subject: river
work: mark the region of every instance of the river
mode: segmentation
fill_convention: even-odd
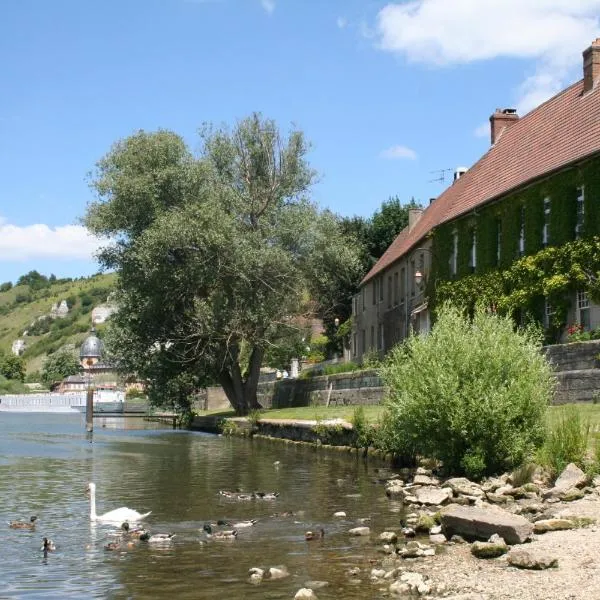
[[[277,442],[256,441],[160,428],[141,419],[98,419],[92,437],[85,433],[82,414],[0,413],[0,599],[9,598],[145,598],[182,600],[204,598],[290,599],[309,580],[327,581],[330,585],[316,591],[320,600],[332,598],[357,599],[385,597],[369,582],[370,558],[377,557],[375,539],[351,538],[346,531],[360,524],[359,518],[370,517],[373,532],[399,528],[398,507],[388,502],[373,466],[360,459]],[[150,532],[171,532],[177,534],[171,547],[158,548],[142,543],[122,551],[106,551],[105,544],[114,539],[115,527],[90,523],[86,486],[91,480],[97,484],[97,506],[99,514],[122,506],[153,512],[145,522]],[[207,540],[201,528],[205,522],[220,519],[231,521],[257,519],[256,526],[241,530],[235,542]],[[285,565],[291,576],[280,580],[265,580],[259,586],[248,582],[249,567]],[[218,495],[219,489],[280,492],[276,500],[234,501]],[[7,522],[36,514],[39,521],[34,531],[9,529]],[[40,549],[43,535],[53,539],[58,549],[44,558]],[[306,542],[304,532],[324,527],[325,539]],[[350,582],[346,571],[359,566],[361,582]],[[334,511],[347,511],[347,519],[334,518]],[[294,516],[280,515],[293,510]]]

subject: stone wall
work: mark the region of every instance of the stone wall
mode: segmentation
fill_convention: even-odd
[[[303,379],[288,379],[271,382],[259,383],[257,395],[260,404],[265,408],[280,408],[315,405],[336,405],[379,404],[383,397],[383,388],[381,379],[375,370],[367,370],[331,375],[327,375]]]
[[[600,362],[597,357],[600,353],[600,340],[555,345],[545,347],[544,350],[556,373],[558,384],[553,403],[558,404],[581,402],[589,402],[596,401],[600,392]]]

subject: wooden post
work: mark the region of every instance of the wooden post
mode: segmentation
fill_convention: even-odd
[[[86,432],[93,432],[93,397],[94,391],[93,387],[90,382],[87,389],[86,404]]]

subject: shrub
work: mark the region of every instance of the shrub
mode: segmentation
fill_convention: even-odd
[[[438,319],[429,335],[412,336],[403,344],[395,348],[381,370],[388,392],[380,442],[384,449],[405,456],[423,456],[442,461],[446,471],[465,474],[473,478],[510,469],[523,463],[545,439],[545,412],[553,390],[554,380],[549,364],[541,353],[539,332],[529,329],[515,331],[510,319],[477,309],[472,320],[452,306],[446,305],[438,311]]]
[[[373,426],[369,424],[365,414],[363,406],[359,405],[354,409],[351,421],[356,435],[355,442],[356,447],[361,448],[365,448],[374,444],[375,432]]]
[[[553,475],[559,475],[570,462],[574,463],[581,467],[585,467],[584,461],[586,454],[590,432],[590,420],[583,420],[576,406],[569,405],[562,408],[561,413],[555,425],[551,428],[544,445],[540,451],[540,462],[550,470]]]

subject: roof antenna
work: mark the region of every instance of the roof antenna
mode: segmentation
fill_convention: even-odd
[[[445,173],[447,172],[451,172],[455,169],[451,168],[448,168],[444,169],[439,169],[430,171],[431,174],[437,174],[437,177],[436,177],[432,179],[428,180],[428,182],[435,182],[444,183],[445,181]]]

